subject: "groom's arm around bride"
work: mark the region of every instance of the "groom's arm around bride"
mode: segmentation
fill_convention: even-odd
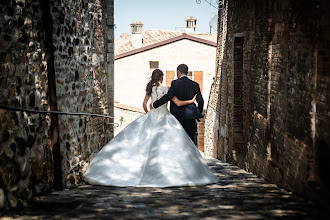
[[[178,94],[177,89],[178,91],[181,83],[182,85],[182,82],[177,82],[179,81],[175,80],[173,82],[172,80],[171,86],[167,94],[166,94],[161,98],[153,103],[153,108],[157,108],[160,106],[173,99],[173,97],[178,96]],[[195,94],[196,96],[196,100],[198,105],[198,109],[202,114],[203,110],[203,107],[204,101],[202,96],[200,90],[199,84],[195,82],[197,84],[193,86],[196,88],[186,91],[186,95],[185,93],[186,98],[183,98],[182,96],[178,99],[183,100],[188,100],[192,99]],[[175,105],[175,103],[171,101],[171,105]],[[184,108],[187,106],[183,106],[180,108]],[[171,108],[171,112],[173,113],[172,110]]]
[[[157,108],[162,105],[169,101],[175,96],[180,100],[189,100],[191,99],[197,94],[196,100],[198,104],[198,108],[201,113],[203,110],[203,106],[204,102],[203,98],[201,94],[200,88],[198,83],[189,79],[187,76],[188,70],[188,66],[184,64],[180,64],[177,68],[177,73],[178,79],[172,81],[171,86],[167,94],[166,94],[160,99],[153,103],[153,108]],[[173,114],[172,109],[173,111],[172,106],[175,105],[172,101],[171,104],[171,111]]]

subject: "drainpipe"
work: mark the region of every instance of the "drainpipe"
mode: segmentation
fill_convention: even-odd
[[[42,20],[45,33],[45,58],[47,63],[48,81],[48,90],[50,110],[57,111],[56,86],[55,76],[54,61],[53,40],[52,36],[53,32],[53,24],[52,17],[50,13],[50,0],[39,0],[41,11]],[[54,175],[54,180],[55,190],[59,191],[63,189],[62,186],[62,178],[61,161],[60,148],[59,133],[58,114],[50,114],[51,122],[50,135],[53,155]]]

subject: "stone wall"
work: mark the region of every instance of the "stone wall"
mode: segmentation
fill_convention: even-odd
[[[44,32],[38,3],[34,2],[17,1],[2,1],[0,11],[0,85],[1,89],[0,104],[5,105],[32,109],[45,110],[49,110],[48,99],[48,83],[45,58],[44,39]],[[50,128],[50,116],[3,110],[0,110],[0,187],[4,190],[3,198],[10,207],[14,207],[24,204],[25,199],[31,199],[33,195],[42,191],[48,190],[52,187],[53,181],[53,167],[52,155],[49,136]]]
[[[115,103],[114,106],[114,117],[115,115],[114,122],[119,126],[115,126],[114,131],[114,137],[128,125],[136,119],[144,114],[144,110],[129,106],[124,105],[117,103]]]
[[[100,1],[68,1],[54,1],[51,5],[51,10],[54,21],[53,25],[55,53],[54,53],[57,93],[57,101],[60,110],[66,112],[84,112],[98,114],[108,115],[109,111],[106,99],[106,79],[105,75],[103,25],[102,7]],[[63,177],[64,183],[68,186],[81,183],[82,173],[89,161],[88,156],[97,152],[104,144],[108,142],[113,135],[110,131],[111,125],[107,124],[108,120],[96,117],[82,117],[60,116],[59,120],[60,132]]]
[[[50,60],[55,64],[55,82],[57,105],[57,110],[67,112],[83,112],[101,114],[108,114],[113,112],[113,105],[107,101],[107,94],[112,93],[106,85],[111,85],[106,77],[113,75],[113,68],[105,72],[106,61],[113,65],[113,56],[106,60],[104,48],[104,30],[106,26],[103,18],[106,3],[113,7],[113,1],[102,2],[98,0],[90,1],[81,0],[45,1],[31,1],[11,0],[0,3],[0,83],[1,88],[0,105],[39,110],[56,110],[50,108],[49,78],[51,69]],[[47,115],[11,111],[0,109],[0,204],[5,207],[13,207],[25,205],[27,201],[37,194],[47,191],[54,190],[54,178],[53,139],[57,132],[51,129],[51,118]],[[113,137],[112,125],[108,124],[109,121],[103,118],[58,115],[59,139],[62,162],[61,168],[64,187],[71,187],[82,183],[81,175],[90,161],[92,155]],[[53,60],[47,54],[45,27],[43,14],[46,4],[50,5],[52,33],[53,52]],[[113,28],[108,37],[109,46],[113,53],[113,47],[109,41],[113,40]],[[107,16],[113,17],[113,13]]]
[[[303,194],[322,196],[329,192],[329,175],[325,174],[326,167],[330,167],[325,155],[329,155],[329,67],[329,56],[330,18],[327,12],[330,6],[327,1],[286,1],[282,0],[254,1],[237,1],[226,2],[227,24],[223,36],[219,36],[219,43],[222,38],[226,39],[222,46],[225,50],[222,58],[218,53],[220,72],[220,85],[216,111],[219,116],[219,124],[214,120],[219,132],[214,134],[214,139],[218,139],[218,157],[242,167],[267,179],[286,189]],[[210,132],[204,136],[213,136]]]

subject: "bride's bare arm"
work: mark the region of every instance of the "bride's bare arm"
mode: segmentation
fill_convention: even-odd
[[[192,98],[194,99],[188,100],[183,100],[185,101],[179,100],[175,95],[172,99],[172,101],[178,106],[184,106],[195,102],[195,101],[197,94]]]
[[[148,100],[149,100],[151,96],[146,93],[143,103],[143,108],[146,113],[148,112],[147,106]]]

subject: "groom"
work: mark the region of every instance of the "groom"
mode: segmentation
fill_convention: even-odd
[[[201,94],[200,88],[198,83],[189,79],[187,76],[188,72],[188,66],[184,64],[180,64],[177,68],[177,75],[178,79],[172,81],[171,86],[167,94],[166,94],[161,98],[153,103],[153,108],[157,108],[170,100],[175,96],[180,100],[189,100],[193,98],[196,93],[197,95],[196,100],[198,104],[198,108],[201,113],[203,110],[203,106],[204,102],[203,98]],[[170,111],[177,119],[182,125],[185,130],[191,139],[195,144],[194,136],[196,125],[195,119],[186,119],[181,108],[185,108],[187,106],[178,107],[175,103],[171,101],[170,104]]]

